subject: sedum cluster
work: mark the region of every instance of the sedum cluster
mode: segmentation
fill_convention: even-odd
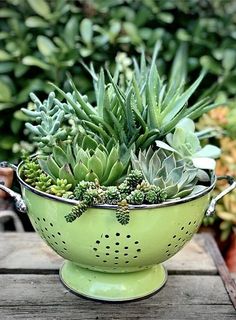
[[[129,214],[129,204],[133,205],[150,204],[157,204],[165,201],[167,197],[167,193],[162,189],[145,181],[144,177],[141,171],[136,170],[132,170],[124,180],[122,183],[116,186],[101,186],[97,180],[93,181],[87,181],[83,180],[77,184],[73,191],[72,184],[69,184],[66,179],[56,179],[55,181],[41,170],[38,163],[27,158],[23,166],[22,174],[25,181],[38,190],[60,197],[74,199],[79,201],[78,205],[74,206],[69,214],[65,217],[67,222],[72,222],[79,217],[86,211],[88,207],[101,204],[106,204],[117,205],[116,217],[119,222],[124,225],[128,223],[130,219]]]
[[[155,204],[163,202],[167,197],[166,192],[158,187],[152,185],[145,181],[142,172],[137,170],[133,170],[120,185],[107,187],[103,186],[100,186],[98,182],[81,181],[76,187],[74,191],[74,199],[79,200],[79,204],[73,207],[72,211],[65,217],[67,222],[73,222],[77,218],[78,218],[86,211],[88,207],[100,204],[106,204],[117,205],[116,216],[118,221],[123,225],[127,224],[130,220],[129,213],[129,204],[135,205],[148,204]]]

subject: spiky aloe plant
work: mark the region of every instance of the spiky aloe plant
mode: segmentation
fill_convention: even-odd
[[[154,151],[150,146],[149,149],[144,151],[140,151],[137,157],[133,152],[131,160],[133,168],[142,172],[146,181],[153,185],[158,186],[161,190],[165,190],[168,199],[182,197],[186,196],[193,192],[195,186],[198,181],[197,175],[198,171],[195,167],[188,165],[182,160],[177,160],[173,153],[169,154],[161,149]]]
[[[172,67],[172,71],[168,81],[164,81],[157,70],[156,63],[159,46],[157,45],[150,65],[147,65],[143,53],[140,65],[134,60],[134,70],[132,80],[123,87],[119,86],[119,75],[117,72],[113,77],[107,70],[108,82],[105,81],[104,69],[97,75],[92,66],[89,70],[92,76],[94,83],[94,90],[96,98],[96,103],[94,109],[88,101],[88,98],[80,93],[70,79],[73,94],[63,92],[60,88],[53,84],[54,88],[65,98],[67,105],[73,108],[80,121],[81,126],[87,131],[96,136],[106,144],[112,136],[119,144],[124,149],[134,147],[143,149],[148,147],[157,139],[163,138],[167,133],[172,131],[175,126],[182,118],[187,117],[194,119],[215,106],[206,98],[198,101],[191,106],[187,105],[188,101],[198,87],[204,76],[204,72],[201,73],[197,79],[188,89],[184,89],[185,82],[186,58],[185,48],[181,47],[177,54]]]

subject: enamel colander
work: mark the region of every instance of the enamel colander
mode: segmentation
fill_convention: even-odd
[[[64,285],[75,293],[94,299],[109,301],[122,301],[131,300],[147,296],[159,290],[165,283],[167,279],[167,274],[162,263],[178,252],[193,236],[197,231],[204,215],[209,205],[210,196],[216,182],[214,177],[210,186],[199,194],[181,199],[156,205],[130,206],[130,222],[126,225],[121,225],[116,218],[116,206],[102,205],[88,209],[80,218],[71,223],[66,222],[65,217],[71,210],[76,201],[56,197],[36,190],[25,183],[20,177],[20,164],[17,173],[22,189],[23,200],[16,194],[1,184],[0,188],[8,192],[17,200],[18,208],[24,211],[24,204],[33,227],[43,240],[59,255],[66,260],[60,270],[60,278]],[[220,197],[234,188],[236,183],[228,177],[231,186],[210,203],[212,208]]]

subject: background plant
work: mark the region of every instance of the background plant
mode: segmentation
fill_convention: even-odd
[[[165,1],[145,0],[129,1],[125,0],[113,1],[108,0],[80,1],[57,0],[53,1],[37,0],[22,1],[18,0],[7,0],[1,3],[0,18],[1,31],[0,36],[0,128],[1,132],[0,151],[0,159],[18,158],[19,142],[23,138],[22,131],[23,125],[22,120],[26,119],[19,110],[21,106],[26,106],[29,101],[29,92],[34,91],[43,97],[50,90],[47,79],[66,89],[69,83],[65,80],[67,71],[71,74],[75,84],[81,88],[90,96],[91,82],[87,73],[78,62],[82,59],[87,63],[92,60],[95,64],[95,68],[108,62],[112,64],[115,59],[119,62],[120,68],[124,73],[124,77],[129,77],[131,60],[127,56],[140,54],[141,47],[145,46],[147,53],[151,54],[157,40],[163,41],[159,63],[160,67],[168,72],[168,63],[173,57],[180,42],[187,42],[189,49],[189,56],[188,61],[189,79],[193,82],[203,65],[209,70],[209,74],[201,85],[202,93],[212,84],[214,89],[221,83],[221,90],[218,97],[233,96],[236,91],[235,83],[236,73],[235,13],[236,9],[235,1],[211,0],[201,1],[193,0]]]

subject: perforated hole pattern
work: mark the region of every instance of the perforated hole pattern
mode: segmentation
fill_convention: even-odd
[[[109,234],[105,234],[102,240],[96,240],[93,249],[96,258],[101,261],[105,264],[112,264],[115,266],[123,265],[124,264],[128,265],[133,260],[137,261],[142,251],[140,247],[140,242],[136,239],[132,239],[132,236],[129,234],[122,235],[118,232],[113,235]],[[111,239],[114,244],[111,248]],[[122,236],[122,242],[120,240]],[[125,241],[124,240],[125,237]],[[125,246],[124,243],[125,242]]]
[[[174,255],[177,252],[191,239],[193,235],[198,229],[200,225],[200,223],[199,225],[195,219],[194,221],[190,221],[180,226],[179,229],[178,235],[176,234],[173,235],[172,238],[167,245],[165,253],[166,257],[169,258],[169,257]]]
[[[134,238],[131,234],[126,234],[117,232],[114,234],[105,234],[102,239],[97,239],[93,245],[94,256],[98,262],[109,266],[113,265],[113,270],[120,266],[128,265],[132,262],[136,261],[138,266],[139,262],[142,252],[142,245],[138,239]],[[63,238],[63,234],[61,230],[55,230],[55,226],[44,218],[37,217],[34,221],[36,230],[47,243],[50,246],[60,255],[64,256],[68,251],[66,242]],[[195,220],[193,221],[189,221],[179,227],[179,230],[169,240],[165,249],[164,250],[164,256],[168,259],[181,249],[191,238],[194,233],[199,229],[199,223]],[[138,267],[143,268],[141,265]]]
[[[41,236],[47,243],[50,246],[60,255],[64,255],[67,251],[68,249],[66,243],[63,238],[61,231],[56,231],[52,222],[47,222],[45,218],[41,218],[37,217],[34,221],[35,223],[35,228],[37,231]]]

